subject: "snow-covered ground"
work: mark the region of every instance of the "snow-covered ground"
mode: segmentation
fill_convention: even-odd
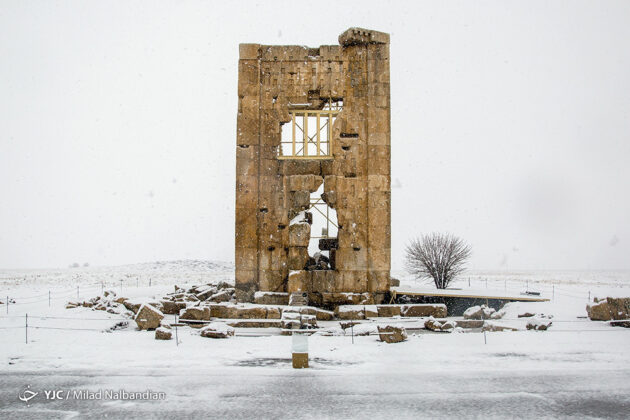
[[[482,333],[413,333],[405,343],[389,344],[379,342],[377,336],[310,336],[309,345],[311,369],[300,371],[291,369],[291,337],[276,335],[251,337],[252,330],[237,330],[237,337],[221,340],[202,338],[195,329],[178,328],[179,341],[156,341],[153,333],[129,328],[107,332],[122,316],[86,308],[64,309],[67,300],[87,299],[101,294],[102,289],[114,289],[118,295],[133,298],[157,298],[173,290],[173,286],[233,280],[231,264],[181,261],[103,268],[83,268],[58,270],[0,271],[0,302],[9,297],[10,306],[0,305],[0,360],[5,365],[0,374],[0,417],[16,416],[46,418],[121,416],[171,416],[331,418],[355,418],[375,414],[391,414],[406,418],[467,417],[625,417],[630,406],[630,330],[584,319],[589,297],[630,296],[630,272],[568,272],[470,273],[470,289],[521,292],[527,289],[541,292],[550,302],[509,304],[500,323],[524,329],[525,320],[517,318],[524,311],[554,315],[550,330]],[[114,389],[141,391],[149,389],[167,394],[164,401],[47,401],[42,391],[49,389]],[[27,384],[39,394],[26,404],[17,397]],[[403,285],[418,287],[418,283],[398,272]],[[468,274],[452,286],[468,289]],[[326,328],[339,324],[321,323]]]

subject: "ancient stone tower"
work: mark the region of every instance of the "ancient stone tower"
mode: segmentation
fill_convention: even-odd
[[[390,286],[390,104],[389,35],[385,33],[352,27],[339,36],[339,45],[313,47],[240,44],[236,154],[236,214],[235,249],[237,297],[239,301],[252,302],[256,292],[307,293],[310,304],[330,306],[345,303],[380,303]]]

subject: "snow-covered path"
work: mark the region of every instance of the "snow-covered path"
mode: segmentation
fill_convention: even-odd
[[[0,375],[0,417],[7,418],[145,418],[357,418],[394,416],[398,418],[594,418],[625,419],[630,409],[630,369],[565,371],[539,370],[524,372],[496,371],[409,373],[399,371],[381,372],[375,377],[370,371],[348,373],[331,370],[294,370],[242,367],[227,369],[198,369],[191,371],[122,370],[110,369],[65,371],[17,372]],[[34,390],[51,389],[75,390],[82,389],[107,389],[160,390],[166,393],[165,401],[95,401],[77,400],[47,401],[41,394],[31,400],[29,406],[11,395],[24,386],[26,380]]]

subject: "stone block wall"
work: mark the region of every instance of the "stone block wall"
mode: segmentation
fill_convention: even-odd
[[[236,293],[239,301],[253,301],[255,291],[288,292],[303,291],[314,295],[312,301],[326,304],[322,296],[337,296],[341,293],[371,293],[377,303],[390,288],[390,221],[391,215],[389,34],[352,27],[339,36],[339,44],[314,48],[299,46],[269,46],[254,44],[240,44],[236,154],[236,220],[235,233]],[[290,110],[297,106],[303,109],[320,109],[330,99],[344,101],[333,127],[331,159],[278,159],[282,124],[290,122]],[[307,248],[311,233],[309,220],[301,211],[308,210],[310,194],[318,190],[323,182],[325,203],[336,210],[339,227],[334,270],[305,271],[304,266],[309,257]]]

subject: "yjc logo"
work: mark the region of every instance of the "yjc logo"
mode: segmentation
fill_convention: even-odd
[[[29,401],[39,394],[37,393],[39,392],[34,392],[30,390],[30,385],[28,385],[19,393],[18,398],[29,406]]]

